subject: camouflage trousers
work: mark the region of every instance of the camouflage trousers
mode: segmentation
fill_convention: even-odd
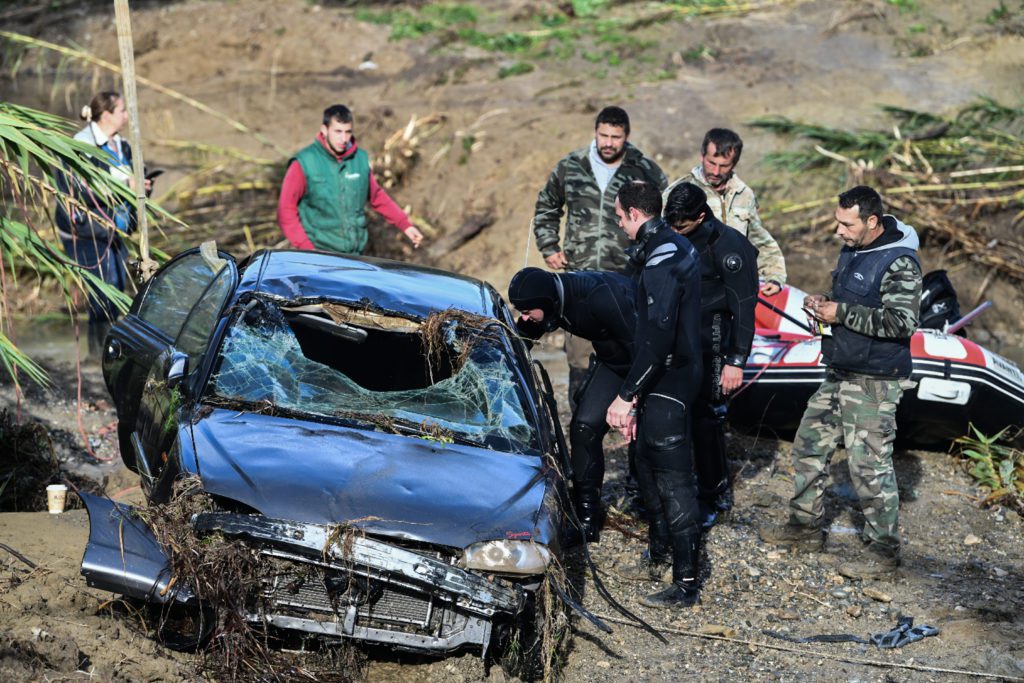
[[[900,543],[898,532],[899,498],[892,457],[896,426],[895,415],[905,384],[898,380],[854,375],[838,376],[830,371],[821,386],[809,401],[794,441],[792,455],[795,478],[795,493],[790,502],[790,523],[817,527],[823,524],[823,500],[829,474],[829,466],[838,445],[845,444],[850,475],[865,517],[864,540],[898,548]]]

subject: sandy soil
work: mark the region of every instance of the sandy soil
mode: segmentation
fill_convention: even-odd
[[[190,95],[251,125],[285,151],[299,148],[314,134],[323,105],[340,99],[354,105],[361,142],[372,151],[413,115],[444,114],[447,124],[421,144],[419,161],[393,195],[443,231],[484,210],[494,213],[494,225],[441,261],[442,266],[490,280],[501,289],[524,262],[540,266],[539,254],[526,243],[535,194],[559,156],[588,142],[594,113],[607,103],[621,103],[633,116],[633,141],[676,177],[695,164],[701,134],[712,125],[734,126],[748,141],[739,172],[768,200],[811,190],[783,186],[757,163],[765,153],[785,144],[746,125],[753,116],[772,113],[854,128],[878,125],[882,103],[948,113],[981,93],[1013,103],[1022,86],[1022,34],[984,21],[996,2],[954,3],[920,0],[915,11],[899,12],[896,2],[803,1],[736,18],[650,24],[644,35],[663,47],[650,61],[628,60],[618,70],[577,57],[542,61],[532,73],[500,80],[496,73],[510,58],[470,48],[459,55],[436,47],[436,38],[388,42],[388,27],[356,21],[353,10],[295,0],[144,4],[134,17],[140,74]],[[668,647],[630,626],[617,625],[609,637],[581,623],[564,670],[566,680],[979,680],[977,676],[939,672],[939,668],[1024,678],[1022,520],[1009,510],[979,510],[970,498],[978,493],[949,455],[905,452],[898,459],[907,562],[902,577],[892,583],[864,584],[841,579],[835,565],[855,545],[856,514],[842,460],[834,467],[837,494],[829,499],[835,522],[828,553],[794,558],[764,546],[756,539],[755,524],[780,520],[789,488],[786,442],[735,437],[730,441],[737,475],[737,510],[710,533],[704,605],[682,615],[639,608],[638,598],[655,586],[622,583],[613,571],[642,549],[629,518],[617,518],[627,533],[607,531],[593,553],[613,594],[656,625],[690,633],[669,635]],[[38,566],[34,569],[0,549],[0,680],[125,680],[192,680],[194,658],[169,652],[145,636],[131,617],[105,604],[109,597],[87,589],[77,572],[88,529],[82,509],[57,516],[36,512],[0,513],[0,539]],[[31,341],[57,379],[54,391],[30,390],[22,403],[22,414],[52,428],[58,456],[68,467],[105,481],[106,491],[120,500],[138,501],[134,479],[118,464],[115,436],[104,429],[116,419],[95,364],[83,367],[83,426],[103,464],[82,452],[70,347],[45,330]],[[142,120],[150,158],[169,169],[168,185],[182,178],[183,165],[160,141],[187,139],[282,159],[284,155],[177,101],[142,90]],[[35,77],[28,66],[17,80],[0,79],[4,97],[72,116],[88,91],[109,84],[100,72],[73,74],[53,83]],[[878,632],[892,627],[900,614],[942,628],[942,635],[891,653],[851,644],[795,645],[765,637],[763,628],[799,635]],[[478,680],[486,674],[473,655],[437,662],[374,653],[366,676],[372,680]],[[64,12],[60,24],[35,27],[43,38],[74,42],[110,60],[118,59],[112,19],[105,6],[102,13]],[[1022,295],[1011,284],[995,280],[985,293],[998,307],[983,325],[989,343],[1014,358]],[[810,254],[788,253],[791,280],[807,290],[821,287],[834,253]],[[626,509],[622,449],[611,451],[607,503]],[[956,264],[951,277],[970,300],[986,275],[972,264]],[[376,231],[378,253],[420,259],[384,228]],[[493,6],[534,13],[546,4],[504,1]],[[713,61],[675,58],[701,45],[709,47]],[[588,587],[585,604],[602,615],[613,612]],[[729,640],[694,635],[714,624],[726,628]],[[2,383],[0,405],[16,405],[10,383]],[[927,267],[945,265],[936,251],[927,251]],[[357,65],[372,58],[378,69],[360,72]]]

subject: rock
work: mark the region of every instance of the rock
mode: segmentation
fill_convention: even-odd
[[[747,570],[748,575],[753,578],[757,578],[761,576],[761,572],[755,567],[748,567]]]
[[[1004,578],[1008,575],[1008,571],[998,567],[994,567],[993,570],[994,575],[998,578]]]
[[[610,668],[611,664],[606,660],[598,660],[600,661],[596,662],[596,666],[600,668],[606,669]]]
[[[796,611],[792,610],[783,610],[779,615],[779,619],[784,620],[795,621],[800,619],[800,615]]]
[[[865,587],[862,592],[865,596],[882,603],[888,603],[892,601],[892,597],[888,594],[879,590],[869,587]]]
[[[968,534],[964,539],[963,543],[968,546],[975,545],[982,543],[982,539],[973,534]]]
[[[783,499],[777,494],[763,490],[753,494],[751,504],[758,507],[772,508],[777,506]]]
[[[850,589],[846,588],[837,588],[830,591],[830,595],[838,599],[846,599],[850,594]]]
[[[863,614],[863,610],[860,604],[855,604],[850,606],[846,609],[846,613],[853,618],[858,618]]]

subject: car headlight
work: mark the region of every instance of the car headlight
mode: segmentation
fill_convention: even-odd
[[[532,575],[543,573],[551,559],[551,554],[547,547],[530,541],[508,540],[495,540],[472,544],[464,549],[460,565],[465,568],[499,573]]]

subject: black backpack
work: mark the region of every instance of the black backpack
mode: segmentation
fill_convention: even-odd
[[[920,327],[925,328],[942,330],[947,322],[952,325],[962,317],[956,292],[945,270],[936,270],[923,275],[922,292],[920,307]]]

